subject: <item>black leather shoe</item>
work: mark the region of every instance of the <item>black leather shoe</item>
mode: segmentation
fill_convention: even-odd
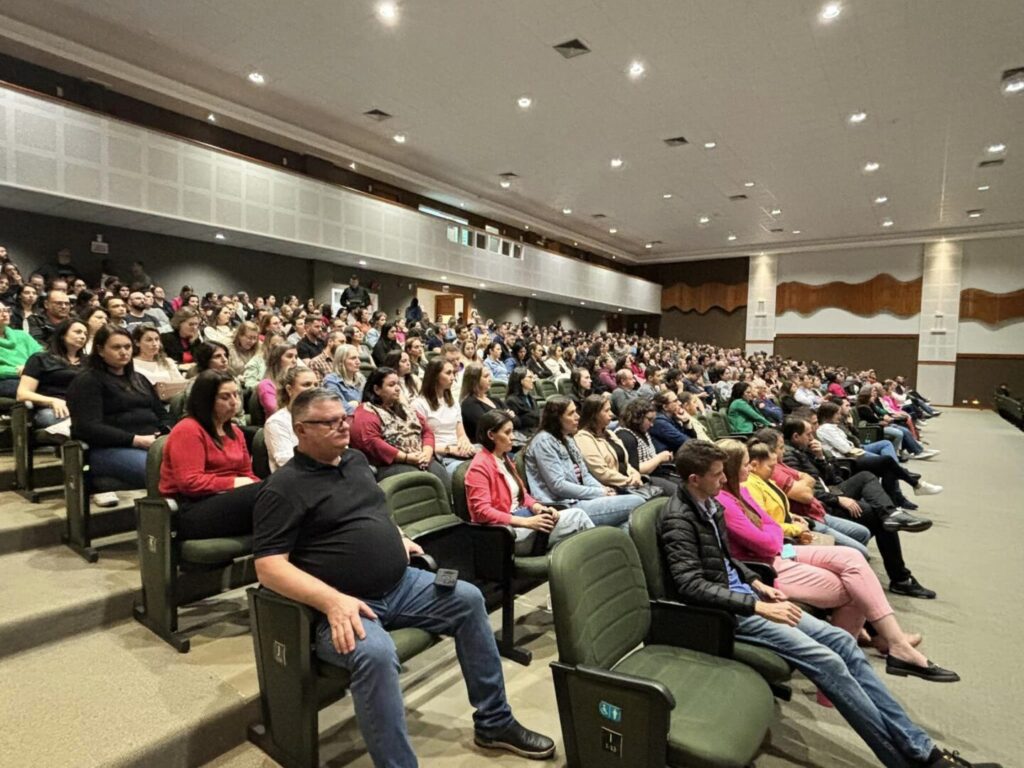
[[[898,510],[885,518],[882,522],[882,527],[888,531],[919,532],[925,531],[932,527],[932,521],[924,518],[916,517],[902,510]]]
[[[933,599],[937,596],[935,592],[923,587],[912,575],[907,578],[899,581],[891,581],[889,587],[890,592],[916,598],[925,599]]]
[[[1002,768],[1001,764],[992,762],[980,763],[975,763],[969,762],[965,759],[957,751],[941,750],[935,747],[923,765],[927,768]]]
[[[527,729],[514,720],[503,732],[491,737],[486,737],[476,732],[474,739],[477,746],[489,749],[502,749],[529,759],[548,759],[554,756],[555,750],[554,740]]]
[[[924,667],[897,659],[890,654],[886,660],[886,670],[887,674],[904,677],[912,676],[933,682],[947,683],[960,682],[960,677],[955,672],[939,667],[930,661]]]

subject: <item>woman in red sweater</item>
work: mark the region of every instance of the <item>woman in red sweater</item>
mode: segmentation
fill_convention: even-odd
[[[228,372],[207,369],[195,379],[186,406],[186,416],[172,429],[164,447],[159,488],[162,495],[176,499],[179,505],[177,520],[178,535],[183,539],[213,538],[244,535],[252,532],[252,510],[256,496],[262,484],[253,472],[251,460],[242,431],[230,422],[236,412],[239,398],[238,386]]]
[[[575,508],[560,511],[536,501],[527,491],[508,454],[512,446],[514,426],[512,417],[506,411],[492,410],[479,417],[477,441],[484,447],[473,459],[465,476],[466,498],[472,522],[485,524],[511,526],[516,536],[516,554],[527,555],[533,552],[534,544],[538,533],[548,533],[547,549],[573,533],[595,526],[584,510]]]

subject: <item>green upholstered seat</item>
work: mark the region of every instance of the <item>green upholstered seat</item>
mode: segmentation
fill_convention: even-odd
[[[240,536],[230,537],[188,540],[179,543],[179,555],[182,562],[209,565],[217,565],[229,563],[235,559],[252,554],[252,536]]]
[[[488,390],[488,396],[492,398],[498,398],[503,400],[506,397],[508,388],[506,382],[493,381],[492,382]]]
[[[452,513],[447,493],[441,481],[430,472],[405,472],[382,479],[378,484],[385,494],[394,521],[409,538],[413,539],[426,534],[440,531],[460,525],[462,521]]]

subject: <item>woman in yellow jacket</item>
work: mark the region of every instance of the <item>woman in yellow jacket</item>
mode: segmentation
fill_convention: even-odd
[[[774,452],[765,444],[753,441],[747,446],[751,465],[751,470],[746,481],[742,485],[762,509],[766,511],[781,527],[785,538],[791,539],[800,544],[811,544],[810,527],[804,518],[791,514],[789,499],[781,489],[771,479],[771,473],[776,460]]]

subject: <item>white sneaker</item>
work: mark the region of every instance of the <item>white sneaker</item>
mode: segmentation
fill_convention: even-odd
[[[91,498],[91,502],[94,506],[107,508],[116,507],[119,503],[118,495],[114,492],[102,492],[104,493],[93,494]]]
[[[940,493],[944,490],[942,485],[932,484],[921,479],[913,489],[915,495],[935,495]]]
[[[939,454],[940,450],[930,449],[929,450],[925,450],[918,454],[910,456],[912,459],[923,460],[931,459],[933,457]]]

